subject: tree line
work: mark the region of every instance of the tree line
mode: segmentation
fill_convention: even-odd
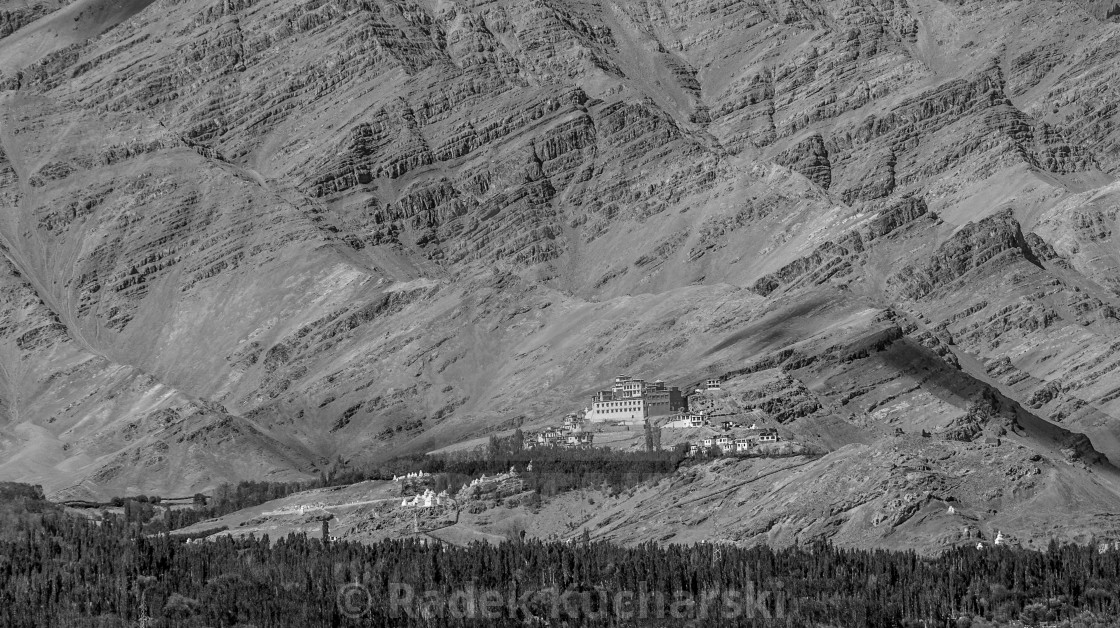
[[[410,540],[393,540],[367,546],[295,535],[282,539],[225,537],[190,545],[165,534],[149,535],[122,517],[106,517],[100,524],[50,508],[19,520],[0,537],[0,625],[13,628],[84,627],[117,628],[145,622],[155,628],[245,627],[276,628],[317,626],[386,625],[407,627],[555,625],[553,601],[530,594],[549,590],[573,595],[584,603],[566,607],[568,625],[613,626],[625,624],[610,605],[611,595],[624,591],[648,593],[646,620],[628,622],[653,626],[940,626],[964,627],[1019,622],[1029,625],[1095,626],[1120,616],[1120,552],[1099,553],[1092,547],[1053,543],[1043,552],[1001,547],[978,550],[966,546],[929,559],[907,552],[837,548],[826,543],[780,549],[709,544],[660,546],[651,542],[629,548],[608,543],[505,542],[499,545],[442,546]],[[453,615],[431,600],[450,600],[464,591],[496,590],[507,596],[496,617]],[[736,591],[751,594],[733,615],[725,594]],[[348,584],[362,587],[357,606],[339,596]],[[698,603],[706,604],[704,619],[698,623]],[[415,593],[403,597],[403,586]]]

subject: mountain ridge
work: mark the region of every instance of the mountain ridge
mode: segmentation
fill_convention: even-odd
[[[0,194],[7,324],[0,349],[0,448],[5,479],[41,482],[54,497],[200,491],[227,480],[311,478],[337,458],[371,461],[477,438],[519,416],[540,423],[586,404],[586,394],[623,371],[680,383],[743,377],[769,396],[770,374],[792,378],[774,399],[806,414],[772,413],[801,438],[827,448],[888,447],[895,428],[977,436],[998,429],[976,418],[973,405],[990,399],[1028,427],[1017,444],[1108,472],[1120,458],[1117,250],[1115,240],[1116,113],[1109,108],[1120,29],[1094,6],[969,1],[673,2],[542,0],[529,3],[317,0],[81,2],[10,5],[11,30],[0,39]]]

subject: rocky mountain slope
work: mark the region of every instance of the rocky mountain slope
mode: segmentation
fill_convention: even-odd
[[[974,0],[699,1],[201,0],[21,2],[0,9],[0,238],[3,248],[0,354],[0,478],[43,483],[55,497],[196,491],[228,479],[305,478],[338,457],[369,460],[475,438],[515,417],[544,418],[585,405],[585,395],[621,371],[688,385],[711,376],[784,381],[801,416],[781,416],[801,437],[835,449],[838,465],[858,446],[886,455],[895,426],[934,434],[916,445],[932,457],[1004,430],[1026,448],[1090,470],[1052,481],[1108,475],[1120,458],[1120,255],[1114,235],[1120,191],[1116,93],[1120,28],[1106,5]],[[865,488],[891,476],[879,468]]]

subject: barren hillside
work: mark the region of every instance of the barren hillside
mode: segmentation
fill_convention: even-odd
[[[949,461],[924,470],[946,481],[979,464],[1010,474],[1038,453],[1040,478],[1016,495],[1009,525],[1032,509],[1073,509],[1087,523],[1119,502],[1112,463],[1120,463],[1120,250],[1117,246],[1120,28],[1108,3],[877,0],[798,1],[492,0],[198,0],[21,2],[0,9],[0,479],[42,483],[53,497],[194,492],[227,480],[308,478],[334,459],[368,460],[453,445],[521,416],[541,421],[586,405],[587,395],[620,371],[686,386],[718,375],[745,396],[770,398],[773,418],[799,438],[835,451],[814,464],[864,476],[855,493],[891,488],[895,429],[902,428],[917,457]],[[802,494],[831,495],[822,472],[788,477]],[[990,454],[967,448],[996,433],[1022,452]],[[781,500],[766,503],[792,521],[816,512]],[[874,519],[879,503],[849,506]]]

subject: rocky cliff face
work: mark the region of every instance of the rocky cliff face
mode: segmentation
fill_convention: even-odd
[[[918,1],[736,2],[711,1],[159,0],[127,3],[7,3],[0,12],[0,235],[3,247],[0,347],[0,476],[44,483],[55,496],[195,491],[227,479],[305,477],[337,458],[369,459],[434,448],[485,433],[517,416],[543,420],[584,405],[586,394],[620,371],[687,384],[711,376],[750,375],[770,383],[745,396],[824,447],[880,447],[900,424],[966,440],[1005,430],[1029,449],[1087,435],[1078,464],[1120,462],[1120,255],[1116,243],[1117,112],[1113,98],[1120,27],[1097,5]],[[975,403],[999,395],[1007,422],[978,419]]]

